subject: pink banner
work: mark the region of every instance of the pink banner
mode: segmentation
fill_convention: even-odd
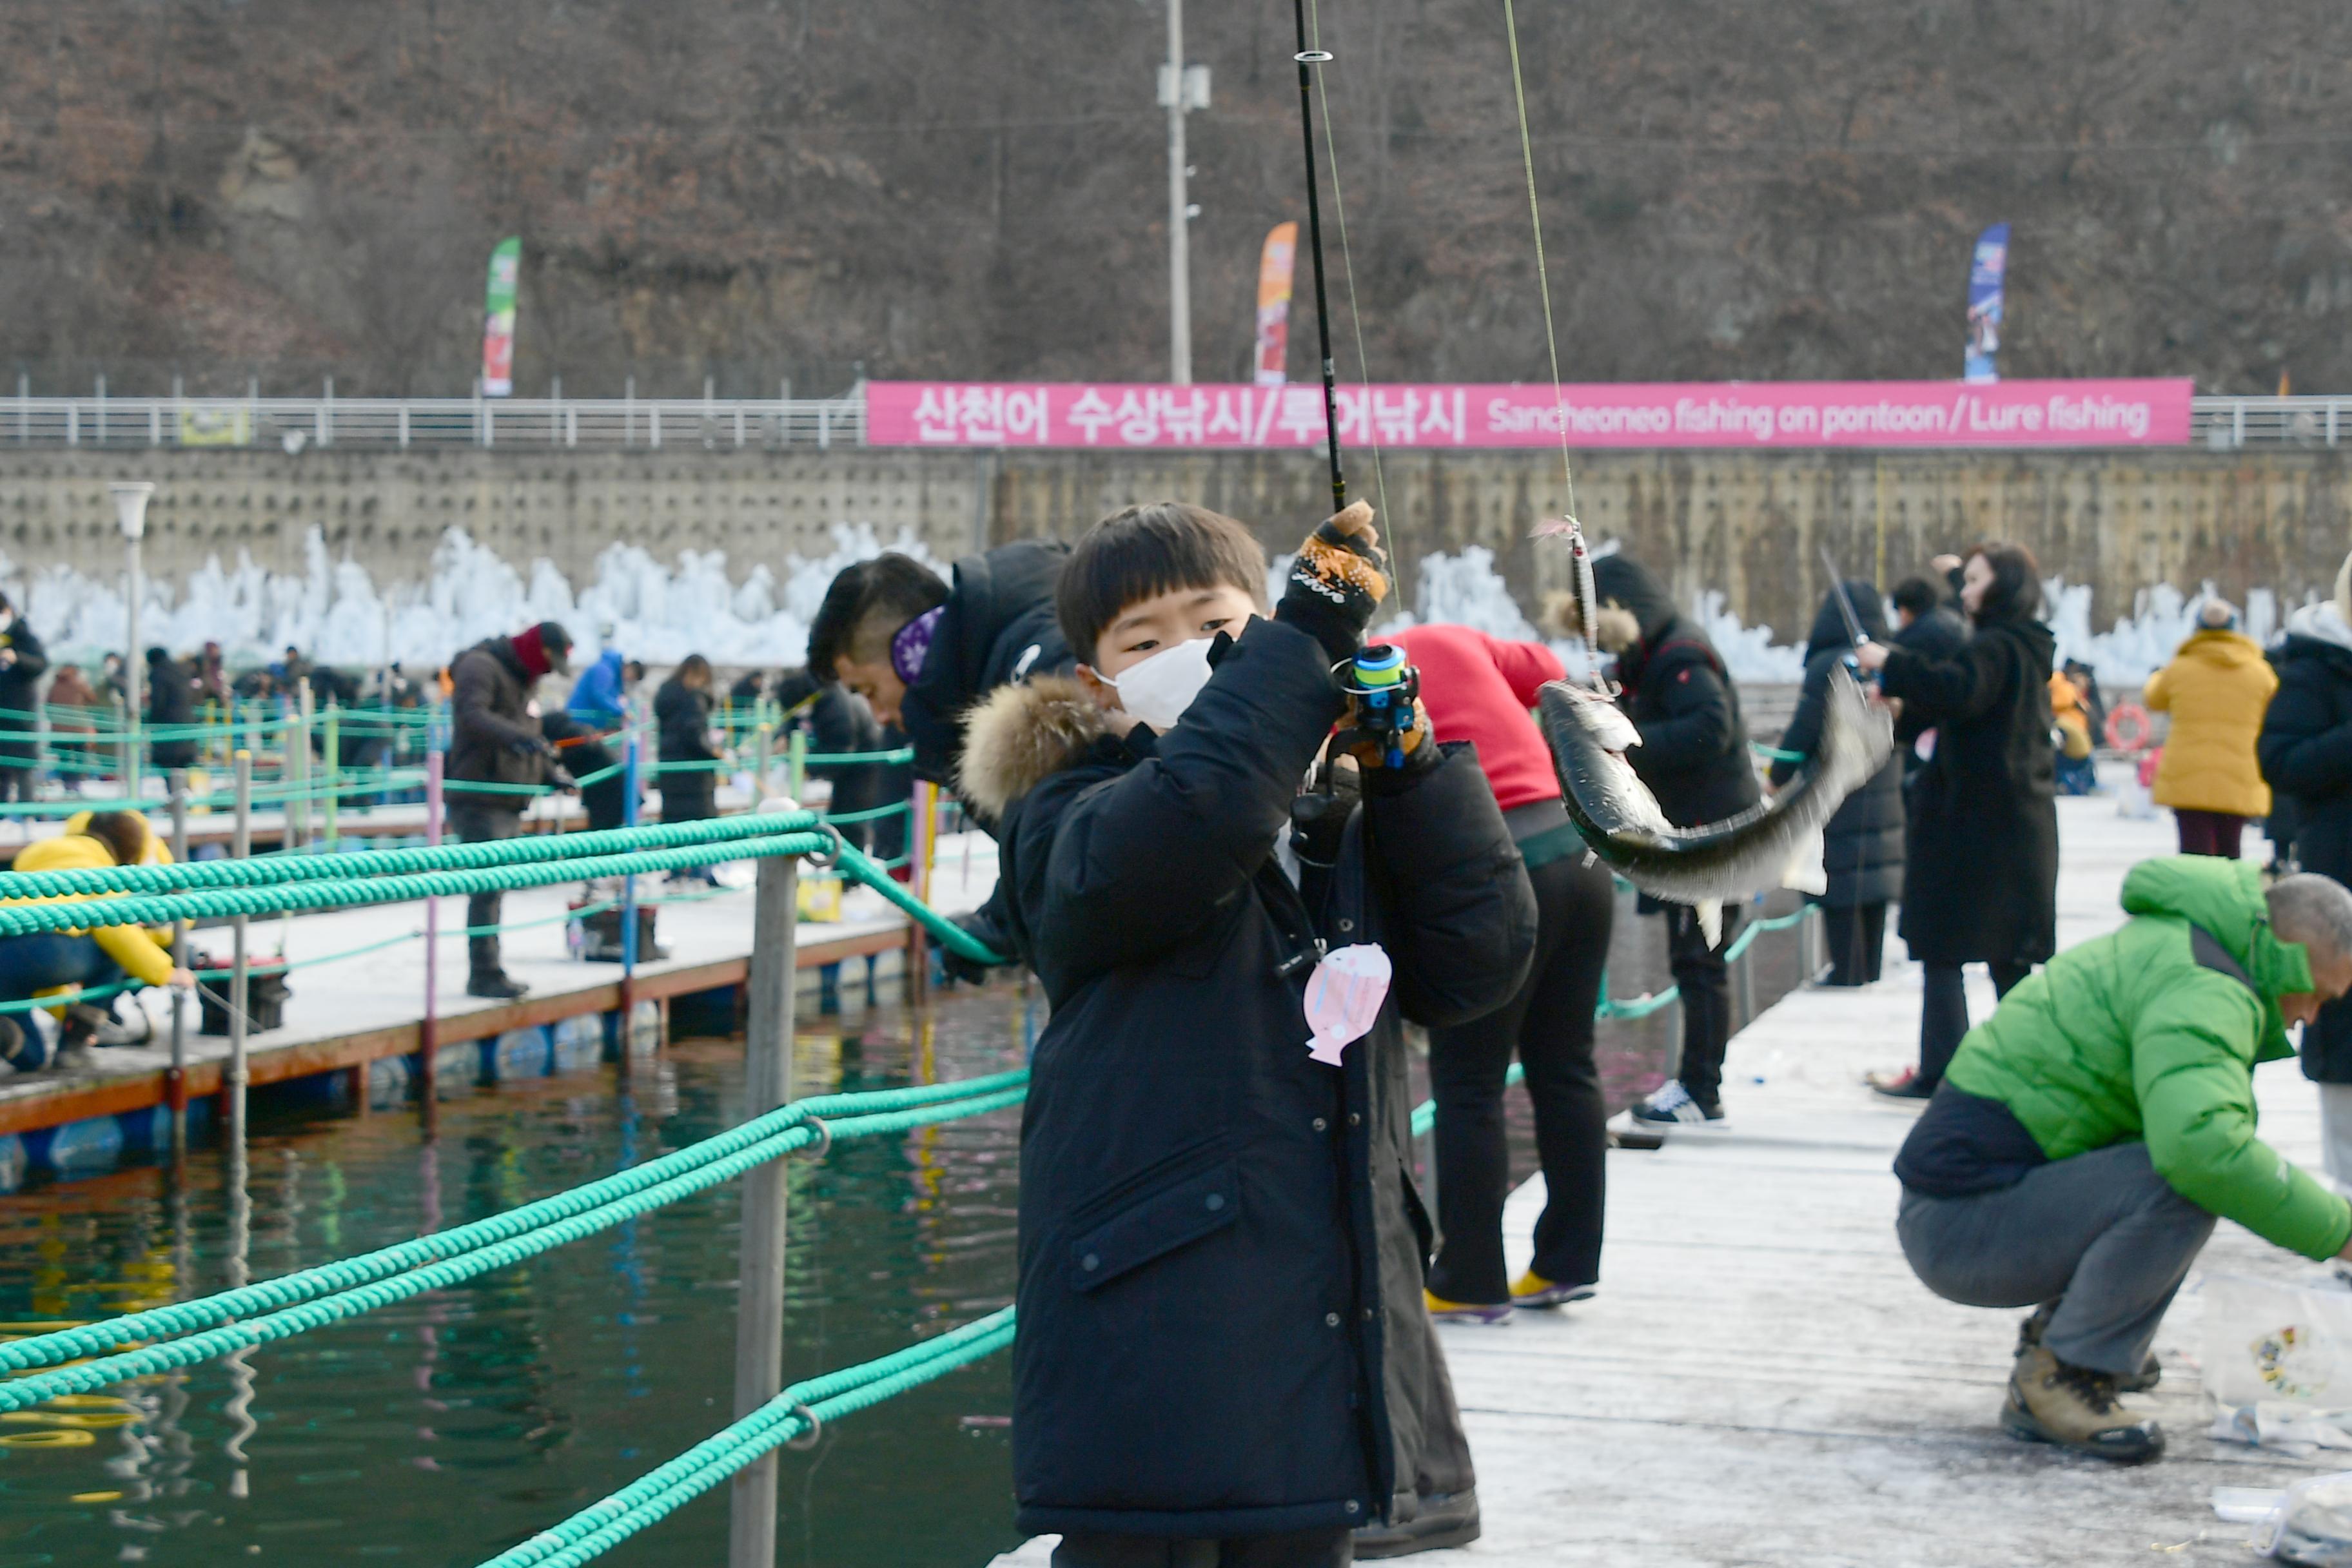
[[[1339,390],[1339,434],[1343,447],[1502,447],[1553,446],[1564,428],[1572,447],[2085,447],[2178,445],[2189,440],[2192,384],[2188,378],[2007,381],[1996,384],[1927,382],[1844,383],[1617,384],[1551,387],[1528,384],[1376,384]],[[866,384],[867,439],[874,446],[1297,448],[1319,447],[1326,434],[1320,385],[1287,386],[873,382]]]

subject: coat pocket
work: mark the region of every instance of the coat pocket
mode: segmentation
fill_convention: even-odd
[[[1090,1292],[1133,1270],[1235,1222],[1239,1213],[1238,1162],[1226,1156],[1210,1164],[1183,1171],[1141,1193],[1124,1206],[1076,1237],[1069,1245],[1067,1270],[1072,1290]]]

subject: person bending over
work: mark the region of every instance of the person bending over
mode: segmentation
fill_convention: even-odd
[[[134,979],[148,985],[192,986],[192,975],[173,963],[170,932],[131,924],[0,938],[0,1001],[22,1002],[64,987],[96,987]],[[44,872],[169,862],[168,851],[156,856],[146,820],[134,811],[79,814],[59,836],[34,840],[18,852],[12,869],[21,872]],[[23,1027],[16,1014],[0,1014],[0,1058],[20,1072],[49,1065],[68,1071],[93,1066],[90,1046],[102,1041],[112,1019],[99,1007],[73,1002],[66,1006],[56,1061],[47,1063],[47,1047],[40,1030]]]
[[[1525,976],[1537,930],[1533,893],[1475,754],[1417,731],[1401,767],[1383,767],[1380,743],[1349,728],[1331,742],[1359,766],[1316,765],[1347,707],[1332,668],[1351,657],[1388,582],[1369,507],[1352,507],[1309,536],[1273,619],[1260,617],[1264,554],[1242,523],[1172,501],[1128,509],[1096,525],[1075,548],[1056,600],[1079,673],[1000,689],[971,720],[960,780],[1000,827],[1010,921],[1053,1006],[1034,1051],[1022,1134],[1013,1458],[1020,1528],[1062,1533],[1056,1568],[1208,1563],[1270,1568],[1350,1562],[1355,1526],[1432,1517],[1432,1531],[1381,1552],[1469,1540],[1478,1528],[1466,1446],[1421,1290],[1430,1231],[1411,1182],[1403,1018],[1449,1027],[1505,1004]],[[1307,999],[1337,950],[1378,947],[1393,966],[1384,998],[1330,1032],[1337,1062],[1310,1057]]]
[[[2149,1348],[2168,1304],[2221,1216],[2310,1258],[2352,1258],[2352,1206],[2257,1139],[2252,1068],[2292,1054],[2285,1032],[2352,987],[2352,891],[2315,873],[2286,876],[2266,890],[2254,865],[2193,856],[2148,859],[2126,876],[2121,904],[2131,919],[2116,931],[2070,949],[2011,989],[1990,1019],[1969,1033],[1898,1156],[1900,1245],[1916,1277],[1939,1297],[1973,1307],[2036,1309],[2022,1326],[2000,1418],[2011,1434],[2126,1462],[2158,1458],[2165,1443],[2158,1424],[2121,1405],[2117,1394],[2152,1387],[2159,1374]]]
[[[1054,597],[1069,550],[1056,541],[1021,541],[957,561],[951,585],[919,561],[893,552],[844,569],[832,583],[810,630],[806,672],[820,683],[836,681],[866,700],[879,725],[904,730],[912,749],[915,778],[957,790],[967,720],[975,706],[1003,686],[1071,670],[1072,654],[1057,621]],[[957,921],[998,953],[1012,957],[1000,888],[979,910]],[[977,981],[982,967],[942,950],[941,961],[951,976]],[[977,825],[993,834],[994,816],[979,810]]]

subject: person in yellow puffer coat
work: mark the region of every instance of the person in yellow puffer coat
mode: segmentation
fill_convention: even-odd
[[[2147,710],[2171,713],[2171,726],[2155,774],[2152,799],[2176,812],[2181,852],[2238,858],[2244,819],[2269,816],[2273,798],[2256,760],[2256,742],[2279,678],[2255,642],[2237,630],[2237,613],[2231,605],[2214,598],[2200,611],[2199,628],[2179,647],[2171,661],[2148,679],[2142,697]]]
[[[0,939],[0,1001],[26,1001],[65,988],[105,985],[129,978],[149,985],[190,986],[193,976],[173,964],[169,932],[127,924]],[[28,872],[94,868],[144,862],[154,837],[136,812],[104,812],[79,818],[79,829],[30,843],[17,853],[13,869]],[[68,1068],[89,1065],[89,1046],[108,1017],[93,1006],[68,1005],[57,1066]],[[0,1015],[0,1057],[18,1071],[46,1065],[46,1047],[39,1032],[24,1030],[14,1015]]]

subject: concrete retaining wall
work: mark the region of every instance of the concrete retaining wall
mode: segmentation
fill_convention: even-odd
[[[871,522],[887,540],[904,527],[949,557],[983,540],[1074,532],[1127,501],[1173,494],[1256,521],[1271,545],[1285,545],[1328,510],[1328,477],[1312,454],[677,450],[565,456],[499,450],[432,454],[242,451],[8,452],[0,446],[0,547],[19,570],[60,563],[110,574],[120,556],[105,482],[127,477],[157,480],[148,552],[151,571],[166,576],[243,550],[265,566],[299,571],[306,529],[320,526],[331,550],[392,579],[415,577],[445,530],[458,526],[519,564],[542,555],[581,583],[606,543],[626,538],[667,558],[684,549],[725,549],[734,568],[825,552],[834,521]],[[2133,592],[2160,580],[2189,589],[2209,577],[2233,598],[2265,585],[2292,599],[2326,587],[2352,538],[2352,488],[2342,452],[1913,453],[1611,452],[1579,456],[1576,497],[1588,526],[1666,573],[1681,594],[1719,587],[1742,618],[1801,634],[1823,587],[1822,545],[1849,574],[1895,582],[1933,553],[1987,536],[2022,540],[2053,573],[2095,586],[2098,619],[2130,613]],[[1524,603],[1559,582],[1560,552],[1529,546],[1528,527],[1567,503],[1558,453],[1412,454],[1350,459],[1352,493],[1380,498],[1408,581],[1422,553],[1486,544]]]

